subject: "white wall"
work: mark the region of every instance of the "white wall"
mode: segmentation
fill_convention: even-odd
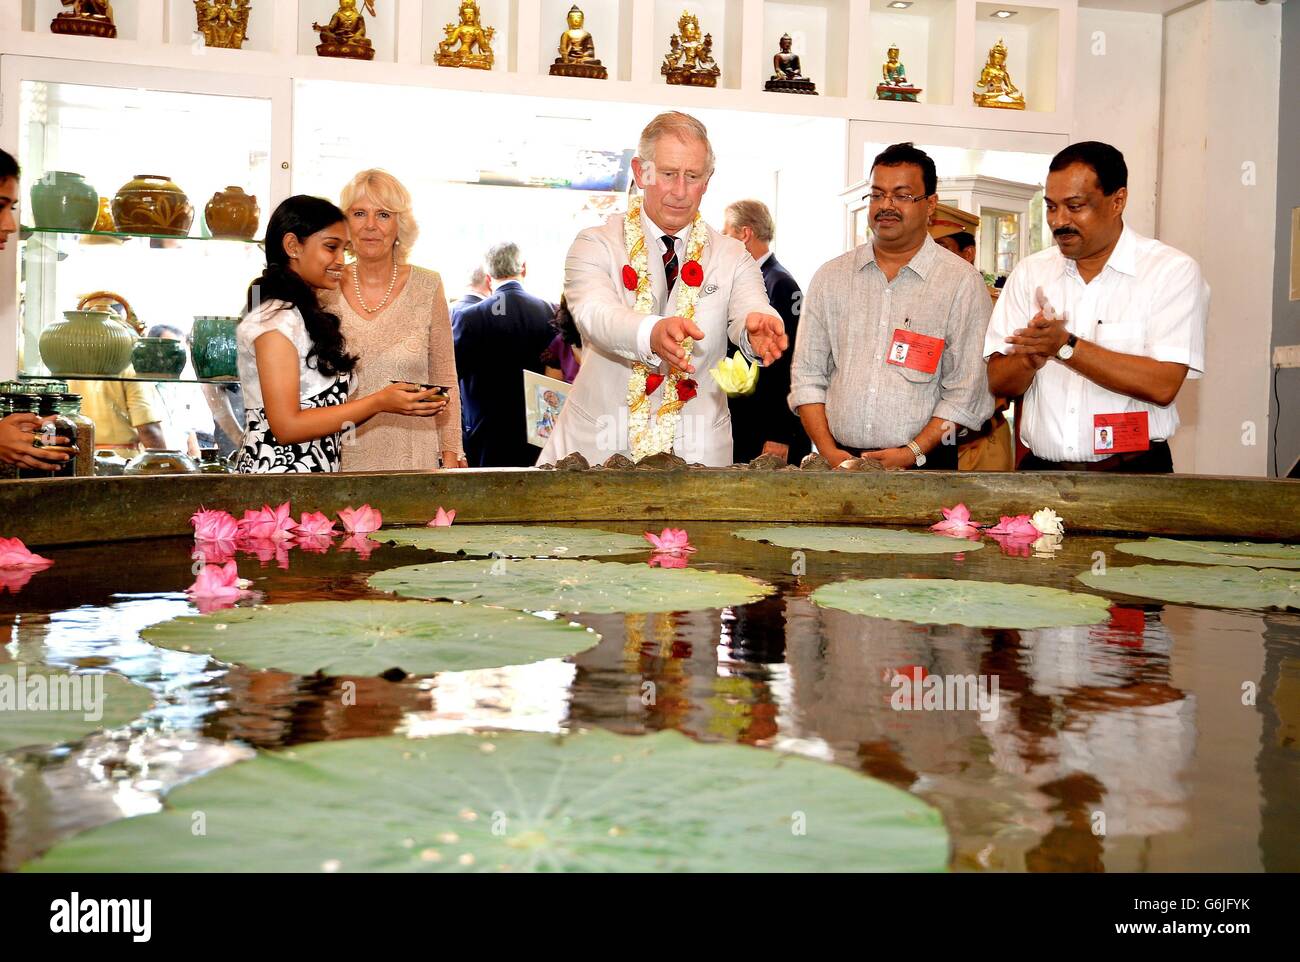
[[[1100,140],[1114,145],[1124,153],[1130,175],[1129,199],[1125,221],[1144,236],[1155,235],[1160,141],[1163,17],[1154,13],[1136,13],[1080,8],[1076,64],[1075,120],[1071,131],[1071,141]]]
[[[1206,377],[1185,386],[1177,402],[1184,424],[1172,443],[1176,468],[1185,473],[1267,475],[1271,319],[1280,63],[1280,8],[1220,0],[1205,0],[1166,19],[1161,185],[1158,210],[1158,237],[1198,259],[1213,294],[1207,337]],[[1233,82],[1225,85],[1219,65],[1234,64]]]

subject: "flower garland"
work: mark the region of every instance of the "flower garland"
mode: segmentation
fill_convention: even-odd
[[[635,361],[628,385],[627,401],[629,410],[629,444],[634,462],[654,453],[671,452],[679,423],[681,409],[696,393],[696,382],[675,371],[666,377],[651,373],[645,364]],[[631,202],[624,223],[625,244],[629,253],[629,264],[623,268],[623,286],[636,294],[635,309],[640,314],[652,314],[654,299],[648,267],[648,254],[641,220],[642,200],[636,199]],[[707,225],[697,211],[686,243],[686,261],[681,268],[675,315],[693,321],[703,277],[700,259],[708,239]],[[665,386],[659,411],[652,415],[649,396],[661,383]],[[693,348],[693,341],[688,337],[682,344],[688,362]]]

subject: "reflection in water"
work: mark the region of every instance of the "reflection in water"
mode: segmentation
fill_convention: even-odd
[[[1072,577],[1113,541],[1068,537],[1055,558],[1003,554],[993,545],[955,557],[850,556],[812,552],[793,577],[790,551],[731,538],[727,525],[691,525],[692,568],[742,572],[771,582],[780,592],[751,605],[711,611],[578,617],[603,637],[597,646],[570,659],[421,678],[323,678],[219,665],[204,656],[158,649],[139,640],[143,627],[195,610],[180,593],[191,581],[192,543],[173,539],[138,548],[126,566],[111,547],[50,551],[57,563],[15,597],[0,591],[0,659],[116,671],[153,691],[157,704],[141,721],[72,745],[0,757],[0,869],[10,868],[68,834],[117,817],[152,810],[164,789],[262,748],[398,733],[421,737],[488,728],[551,732],[596,726],[632,735],[673,728],[703,741],[732,742],[818,758],[869,774],[928,799],[946,818],[958,870],[1296,870],[1300,772],[1300,616],[1253,616],[1177,606],[1147,610],[1117,605],[1103,626],[1014,631],[910,624],[815,608],[808,597],[818,585],[845,577],[960,577],[1073,587]],[[345,547],[340,540],[290,552],[286,571],[280,549],[239,561],[266,602],[374,597],[363,579],[372,570],[430,560],[430,553],[362,540]],[[997,679],[996,713],[961,710],[897,710],[891,702],[897,676]],[[1257,702],[1242,699],[1243,682],[1257,684]],[[637,533],[639,525],[602,526]]]

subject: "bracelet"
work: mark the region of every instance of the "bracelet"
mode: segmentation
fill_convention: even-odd
[[[918,444],[914,440],[910,440],[906,443],[906,447],[910,449],[918,463],[924,458],[924,453]]]

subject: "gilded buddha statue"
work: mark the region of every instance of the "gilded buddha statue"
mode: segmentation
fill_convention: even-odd
[[[594,79],[608,79],[607,70],[595,56],[595,46],[593,37],[585,28],[585,13],[575,4],[567,14],[568,29],[561,35],[558,48],[558,55],[549,70],[551,75],[576,77]]]
[[[247,36],[248,23],[251,9],[251,0],[193,0],[196,11],[197,29],[204,37],[206,47],[240,49]]]
[[[882,67],[882,82],[876,87],[877,99],[905,102],[916,102],[923,89],[913,86],[907,79],[905,66],[900,59],[900,51],[898,45],[891,45],[888,49],[887,61]]]
[[[788,32],[779,39],[779,50],[774,56],[773,61],[774,73],[765,84],[765,90],[770,91],[817,95],[815,83],[803,75],[800,55],[792,52],[793,41]]]
[[[357,0],[339,0],[340,6],[331,18],[327,27],[313,22],[312,29],[319,33],[320,41],[316,49],[319,56],[367,60],[373,60],[375,53],[372,42],[367,38],[365,20],[357,8]],[[363,0],[365,11],[372,17],[377,16],[374,0]]]
[[[712,57],[712,34],[705,34],[701,37],[699,22],[694,14],[684,11],[678,22],[678,33],[673,34],[670,43],[670,51],[664,58],[661,71],[669,84],[715,87],[721,70]]]
[[[459,22],[447,24],[444,29],[445,39],[439,42],[435,60],[438,65],[449,67],[465,67],[477,69],[492,69],[494,58],[491,42],[495,34],[495,28],[481,26],[480,11],[476,0],[463,0],[458,9]]]
[[[1024,95],[1013,83],[1006,68],[1007,49],[1001,38],[991,50],[976,87],[984,89],[973,92],[974,103],[982,107],[1024,110],[1026,106]]]
[[[50,26],[51,32],[55,33],[108,38],[115,38],[117,34],[112,5],[108,0],[61,0],[62,6],[72,8],[57,13]]]

